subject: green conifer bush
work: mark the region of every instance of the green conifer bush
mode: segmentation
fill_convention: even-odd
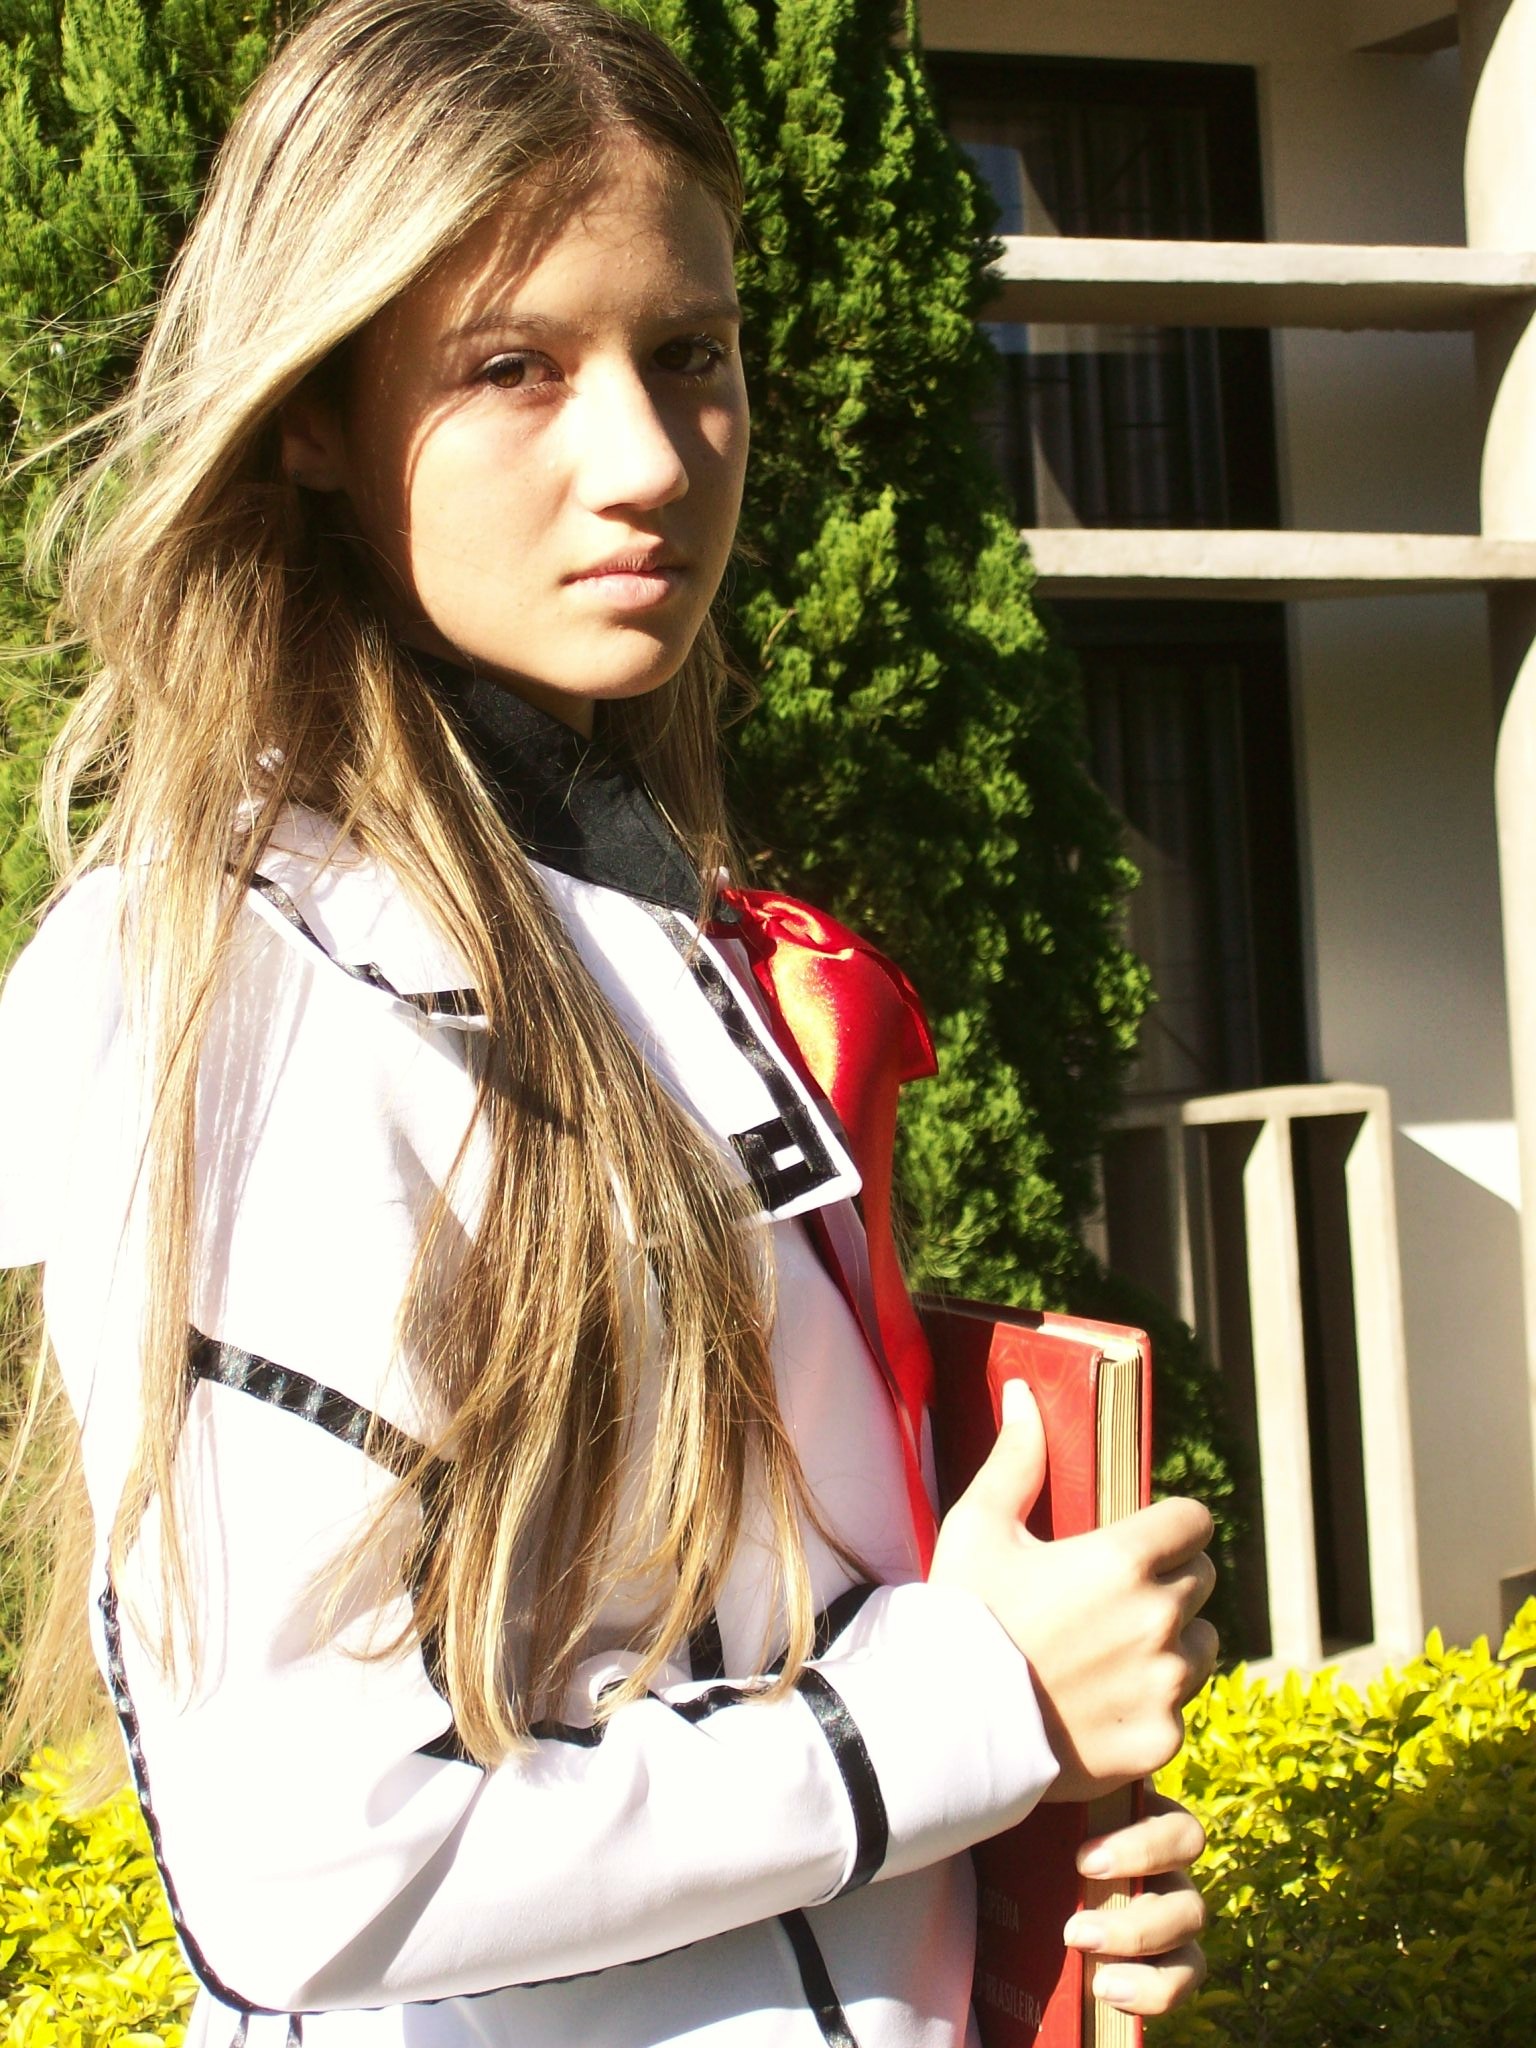
[[[212,150],[266,53],[274,9],[264,0],[0,0],[0,436],[11,464],[0,484],[0,643],[12,649],[39,641],[46,622],[46,594],[23,588],[20,570],[26,539],[56,488],[60,462],[16,468],[114,394],[132,360],[144,310],[189,218]],[[0,968],[20,941],[48,879],[31,812],[36,773],[69,687],[68,665],[39,660],[7,664],[0,676]]]
[[[971,417],[990,364],[973,318],[983,293],[988,201],[941,130],[916,51],[912,9],[893,0],[649,0],[642,10],[696,67],[732,122],[748,173],[748,251],[742,272],[757,446],[734,588],[738,652],[763,701],[737,737],[737,794],[763,873],[825,901],[887,943],[912,969],[940,1024],[944,1077],[912,1097],[903,1158],[918,1278],[1017,1301],[1059,1300],[1082,1264],[1075,1228],[1091,1198],[1091,1159],[1144,1003],[1144,976],[1119,943],[1116,906],[1128,880],[1111,815],[1084,773],[1076,694],[1068,667],[1050,651],[1030,601],[1029,577]],[[210,152],[270,44],[272,0],[0,0],[0,397],[9,447],[24,457],[113,391],[130,360],[141,313],[186,224]],[[0,683],[0,959],[43,879],[27,805],[65,677],[38,664]],[[15,477],[0,502],[1,627],[11,645],[39,635],[41,607],[16,577],[22,540],[55,480],[51,465]]]
[[[900,1160],[913,1274],[922,1283],[1024,1304],[1070,1305],[1095,1283],[1077,1228],[1092,1199],[1092,1160],[1145,1004],[1145,975],[1119,942],[1118,902],[1129,881],[1113,817],[1085,773],[1077,694],[1069,665],[1050,647],[1031,602],[1030,575],[973,423],[990,356],[973,318],[983,297],[991,202],[941,130],[920,62],[911,0],[626,0],[680,47],[727,114],[743,156],[749,199],[742,278],[756,449],[732,594],[737,652],[762,701],[736,734],[736,794],[759,875],[819,899],[882,942],[912,971],[938,1025],[942,1076],[908,1093]],[[0,0],[0,404],[11,451],[25,457],[113,393],[129,364],[152,289],[184,230],[212,149],[270,46],[278,0]],[[0,965],[15,946],[46,882],[30,808],[36,768],[70,683],[66,665],[36,661],[0,671]],[[54,489],[59,463],[16,472],[0,492],[0,633],[11,646],[39,638],[46,604],[17,579],[23,539]],[[1208,1471],[1218,1506],[1231,1481],[1198,1355],[1161,1395],[1165,1472]]]
[[[942,129],[918,55],[915,6],[891,0],[633,0],[684,54],[728,116],[744,162],[748,191],[746,252],[740,275],[757,440],[733,593],[741,664],[761,685],[761,705],[736,736],[737,802],[765,874],[826,904],[888,946],[912,973],[939,1026],[942,1077],[908,1094],[902,1160],[913,1263],[921,1282],[1026,1305],[1060,1304],[1085,1268],[1076,1229],[1091,1200],[1091,1161],[1144,1005],[1144,976],[1119,943],[1118,904],[1129,880],[1114,819],[1085,773],[1077,691],[1069,667],[1050,649],[1031,602],[1029,573],[973,419],[992,361],[974,320],[985,293],[991,203]]]

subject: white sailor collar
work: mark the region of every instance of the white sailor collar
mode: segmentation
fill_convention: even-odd
[[[757,1188],[767,1218],[789,1218],[857,1194],[861,1182],[834,1116],[779,1049],[735,941],[716,942],[684,913],[531,861],[533,868],[584,963],[664,1090],[732,1153]],[[359,999],[394,1006],[431,1029],[482,1032],[487,1023],[463,962],[385,864],[368,855],[311,812],[288,813],[260,860],[250,908],[290,943],[312,957],[316,951],[357,985]]]

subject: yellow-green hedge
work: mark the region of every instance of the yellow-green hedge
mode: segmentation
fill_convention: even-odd
[[[1213,1683],[1189,1711],[1189,1744],[1158,1782],[1200,1812],[1211,1842],[1199,1875],[1211,1910],[1209,1987],[1195,2003],[1156,2030],[1155,2048],[1342,2048],[1386,2042],[1394,2048],[1531,2048],[1536,2042],[1536,1692],[1536,1608],[1528,1603],[1495,1658],[1481,1639],[1468,1650],[1447,1649],[1433,1633],[1422,1657],[1359,1693],[1326,1676],[1267,1688],[1238,1671]]]
[[[22,1775],[20,1787],[0,1808],[0,2039],[13,2048],[179,2048],[194,1984],[180,1953],[136,1802],[128,1791],[81,1813],[71,1811],[66,1763],[54,1752],[43,1752]]]
[[[1189,1710],[1190,1743],[1159,1782],[1202,1814],[1212,1841],[1200,1875],[1211,1906],[1209,1988],[1193,2006],[1155,2028],[1155,2048],[1479,2048],[1530,2048],[1536,2041],[1536,1691],[1536,1603],[1528,1605],[1495,1658],[1485,1642],[1450,1651],[1432,1634],[1422,1657],[1359,1693],[1327,1677],[1268,1687],[1237,1672],[1214,1683]],[[10,2048],[123,2048],[180,2041],[192,1982],[179,1957],[141,1823],[127,1794],[72,1818],[62,1760],[44,1753],[0,1812],[0,2023]]]

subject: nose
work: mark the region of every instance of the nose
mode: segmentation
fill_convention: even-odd
[[[669,419],[644,379],[632,365],[613,365],[589,374],[577,408],[577,491],[586,508],[599,512],[627,508],[653,510],[681,498],[689,487],[689,474],[679,431],[680,423]]]

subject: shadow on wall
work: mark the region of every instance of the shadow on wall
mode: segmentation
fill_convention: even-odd
[[[1458,1641],[1502,1627],[1499,1580],[1536,1566],[1536,1484],[1533,1480],[1531,1399],[1522,1345],[1523,1315],[1519,1284],[1519,1223],[1505,1160],[1487,1125],[1412,1127],[1433,1136],[1440,1158],[1402,1129],[1396,1134],[1395,1169],[1422,1587],[1426,1621]],[[1487,1186],[1462,1168],[1476,1168]]]

